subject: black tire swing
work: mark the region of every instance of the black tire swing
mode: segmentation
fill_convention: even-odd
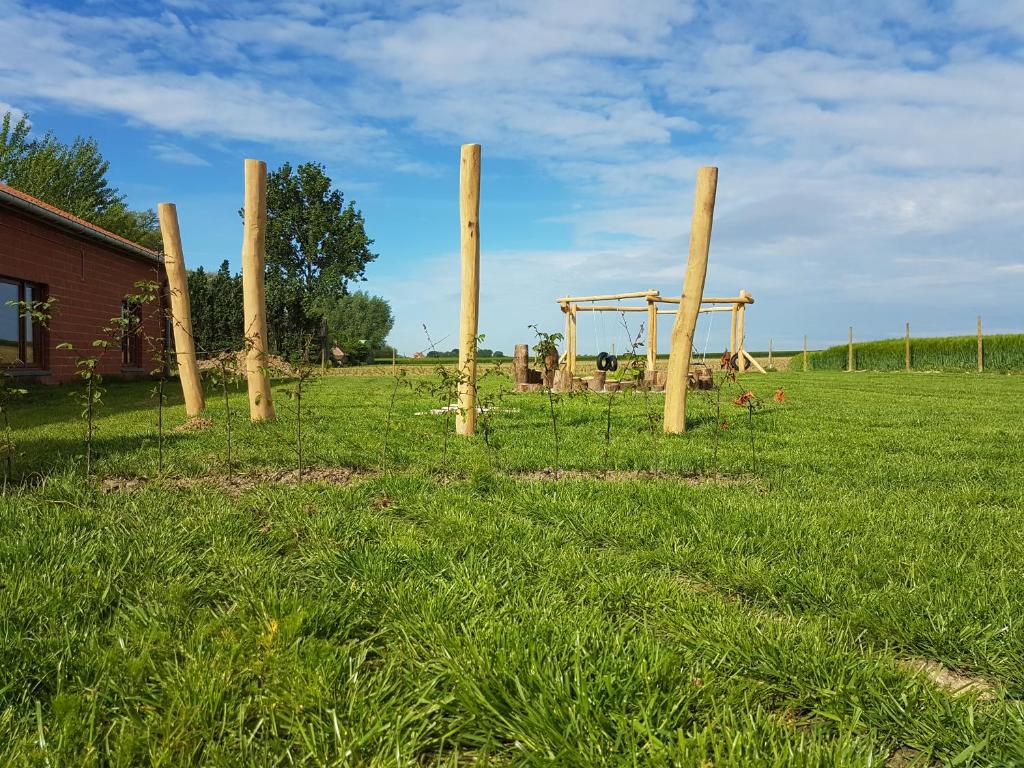
[[[617,358],[615,355],[604,352],[600,352],[597,357],[596,366],[598,371],[612,372],[616,371],[618,367]]]

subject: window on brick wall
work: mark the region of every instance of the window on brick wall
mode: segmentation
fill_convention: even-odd
[[[139,348],[141,321],[140,306],[122,300],[121,311],[121,317],[124,322],[122,336],[122,367],[138,367],[140,363]]]
[[[44,352],[43,329],[29,317],[24,317],[18,303],[44,300],[46,292],[45,286],[10,278],[0,277],[0,366],[17,366],[42,367],[44,363]]]

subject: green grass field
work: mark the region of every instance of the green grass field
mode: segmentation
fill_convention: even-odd
[[[661,395],[619,394],[612,402],[609,441],[605,395],[559,401],[559,479],[546,395],[505,396],[489,420],[487,439],[444,438],[445,417],[419,415],[439,400],[381,376],[331,375],[312,384],[304,397],[308,465],[351,469],[295,484],[295,413],[279,391],[277,424],[248,424],[243,391],[233,393],[235,482],[226,480],[223,403],[210,393],[207,429],[176,432],[185,417],[177,395],[166,412],[165,477],[157,479],[156,411],[147,384],[111,384],[99,423],[97,478],[87,484],[81,475],[82,427],[67,389],[36,391],[12,409],[18,478],[0,499],[0,765],[410,765],[1007,765],[1024,763],[1024,427],[1016,375],[817,373],[744,377],[766,405],[751,418],[726,395],[719,422],[712,400],[691,394],[689,433],[669,438],[648,427],[660,423]]]

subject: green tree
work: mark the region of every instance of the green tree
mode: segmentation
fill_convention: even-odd
[[[30,124],[26,115],[15,121],[12,113],[6,112],[0,122],[0,181],[107,230],[150,248],[159,249],[161,244],[157,216],[152,210],[133,211],[128,208],[125,198],[107,179],[109,164],[103,157],[95,139],[77,137],[71,145],[60,142],[51,131],[37,139],[29,140]]]
[[[268,175],[268,212],[266,246],[267,309],[270,340],[281,355],[301,349],[306,338],[319,336],[321,321],[331,304],[347,294],[349,283],[363,278],[366,266],[378,256],[369,250],[373,242],[366,234],[363,216],[352,201],[346,204],[342,192],[334,188],[323,167],[316,163],[305,163],[294,169],[287,163]]]
[[[243,307],[241,275],[231,275],[229,264],[225,259],[216,273],[208,273],[201,266],[188,274],[188,283],[193,325],[193,334],[198,351],[209,353],[232,349],[240,349],[243,345]]]
[[[394,324],[394,319],[390,305],[384,298],[371,295],[363,291],[357,292],[335,298],[327,304],[326,315],[330,338],[348,352],[361,345],[371,349],[381,349]]]

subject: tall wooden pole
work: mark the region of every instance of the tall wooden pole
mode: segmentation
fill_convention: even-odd
[[[808,348],[807,335],[804,335],[803,344],[803,372],[807,372],[808,368]]]
[[[977,318],[977,368],[978,372],[983,372],[983,345],[982,322],[980,314]]]
[[[647,377],[647,381],[653,379],[657,365],[657,304],[649,298],[647,308],[647,356],[646,369],[651,375]]]
[[[769,369],[773,369],[773,340],[771,337],[769,340],[768,361],[768,365]]]
[[[569,366],[570,376],[575,376],[577,365],[577,349],[578,345],[577,322],[577,304],[571,304],[569,309],[570,331],[570,343],[571,353],[569,361]]]
[[[737,351],[738,358],[737,360],[739,372],[744,372],[748,369],[747,360],[744,354],[745,346],[745,308],[746,304],[737,304],[736,323],[736,329]],[[745,297],[748,293],[742,289],[739,294],[741,297]]]
[[[905,369],[908,373],[911,369],[910,325],[907,321],[905,331]]]
[[[266,368],[268,348],[265,291],[265,242],[267,210],[266,205],[266,162],[246,158],[245,163],[245,190],[242,258],[244,333],[247,347],[246,366],[251,421],[272,421],[277,417],[273,407],[270,383]]]
[[[737,316],[738,312],[736,304],[732,304],[730,312],[730,327],[729,350],[729,359],[732,360],[737,351]]]
[[[663,421],[663,428],[666,433],[684,433],[686,428],[685,413],[688,378],[694,333],[704,290],[712,230],[718,171],[716,167],[703,167],[698,170],[691,227],[689,251],[682,293],[671,335]]]
[[[481,148],[479,144],[465,144],[461,147],[460,170],[461,268],[461,297],[460,336],[458,402],[459,410],[456,416],[456,433],[463,436],[474,435],[476,426],[476,376],[479,297],[479,260],[480,254],[479,219],[481,159]]]
[[[850,325],[848,335],[848,359],[847,372],[852,372],[854,369],[854,360],[853,337],[853,329]]]
[[[571,322],[570,318],[569,303],[562,304],[562,310],[565,315],[565,330],[564,334],[565,354],[565,362],[564,369],[567,375],[569,374],[571,365],[572,350],[571,349]]]
[[[175,205],[170,203],[158,203],[158,213],[163,242],[165,271],[170,291],[171,317],[177,366],[187,414],[190,418],[197,416],[206,408],[196,359],[188,284]]]

